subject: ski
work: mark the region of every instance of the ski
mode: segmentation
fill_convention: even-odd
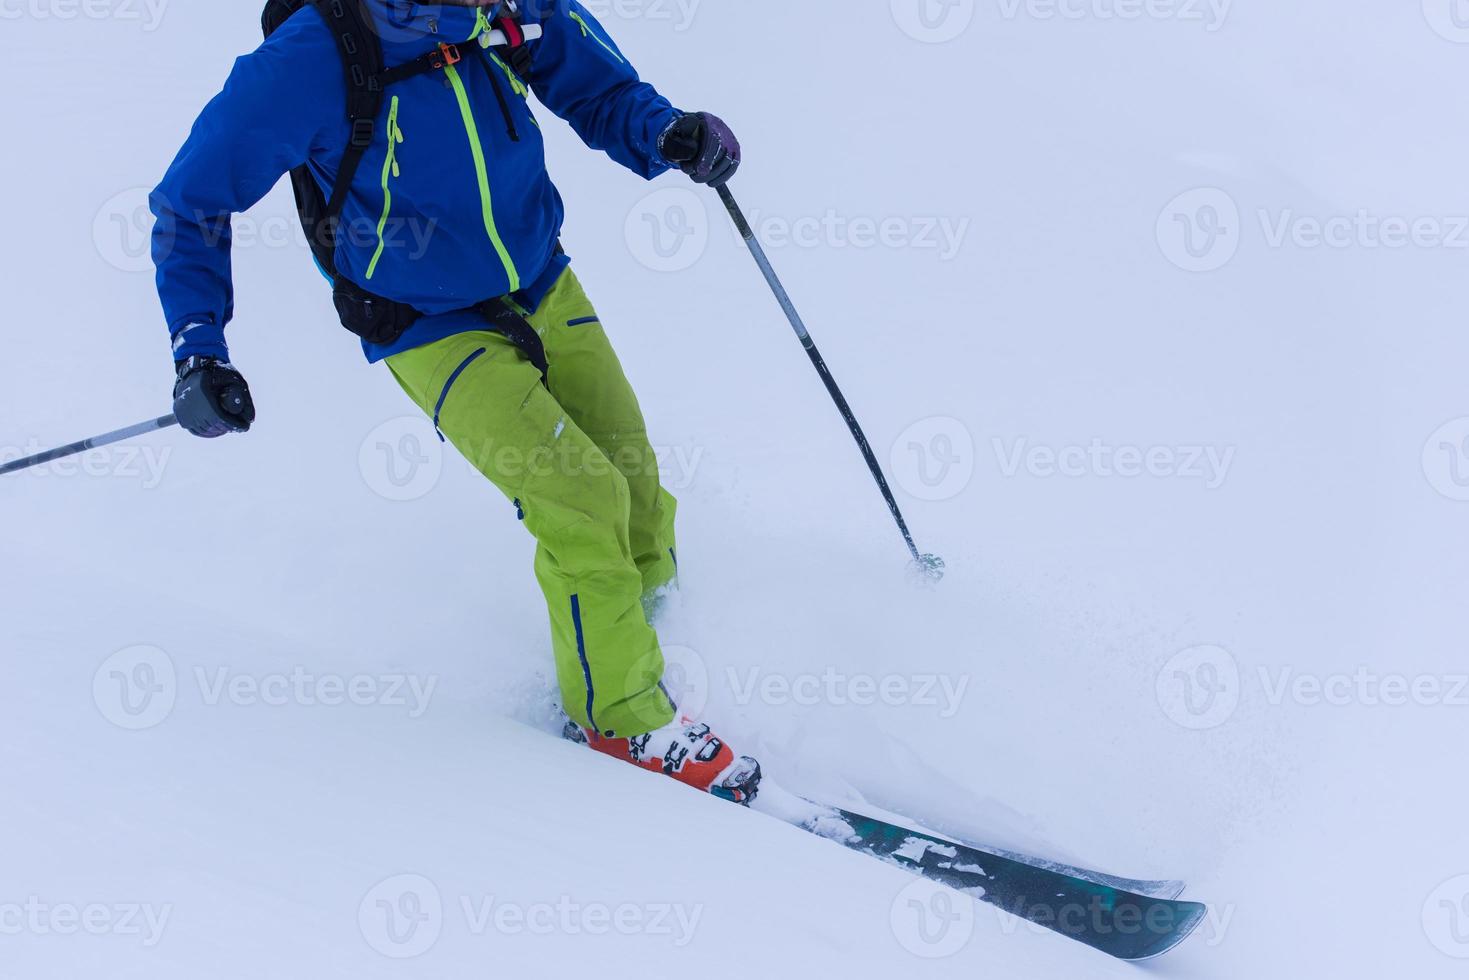
[[[1182,942],[1201,922],[1208,910],[1202,903],[1175,900],[1182,882],[1123,879],[1075,868],[1083,874],[1070,874],[1038,859],[1000,854],[842,808],[826,806],[776,791],[787,799],[758,801],[754,805],[807,831],[965,893],[1021,919],[1032,922],[1119,959],[1133,961],[1159,956]],[[1095,879],[1134,883],[1165,894],[1152,895]],[[792,800],[810,808],[803,818],[793,819]]]
[[[1146,960],[1171,950],[1191,934],[1208,912],[1204,904],[1176,899],[1185,886],[1181,881],[1128,879],[1007,852],[981,848],[854,811],[818,803],[786,791],[767,777],[749,807],[813,834],[941,884],[1121,960]],[[583,745],[586,739],[578,727],[568,722],[561,737]]]
[[[874,807],[867,816],[910,829],[955,842],[967,847],[1054,872],[1150,897],[1170,899],[1176,898],[1186,890],[1186,882],[1174,879],[1136,879],[1109,874],[1051,859],[1039,857],[977,841],[968,841],[928,829],[910,819]],[[828,809],[807,800],[800,801],[808,806],[817,809]],[[798,824],[800,820],[787,820]]]
[[[1186,885],[1185,881],[1173,879],[1158,880],[1126,878],[998,848],[981,848],[999,856],[1041,869],[1154,898],[1175,899],[1185,891]]]

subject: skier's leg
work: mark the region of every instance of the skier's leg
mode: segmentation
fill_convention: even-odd
[[[407,393],[437,424],[444,436],[509,498],[519,501],[526,525],[539,542],[535,572],[548,601],[558,679],[566,712],[579,724],[623,739],[659,729],[671,721],[675,710],[660,685],[665,666],[655,633],[647,624],[641,607],[642,579],[629,542],[630,487],[626,479],[543,385],[539,371],[504,337],[487,331],[457,335],[389,358],[388,365]]]
[[[677,500],[661,485],[656,454],[650,444],[642,411],[629,381],[591,303],[574,273],[568,268],[530,319],[544,343],[550,367],[549,384],[554,397],[627,479],[630,496],[629,533],[633,556],[642,577],[644,595],[649,597],[673,580],[678,570],[674,525]]]

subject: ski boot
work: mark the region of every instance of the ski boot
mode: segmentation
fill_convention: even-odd
[[[681,782],[726,800],[747,806],[756,798],[762,774],[759,762],[747,756],[736,757],[732,749],[714,735],[708,725],[679,720],[654,732],[630,738],[610,738],[583,729],[568,719],[563,734],[565,738],[591,747],[604,754],[633,763],[641,768],[671,776]]]

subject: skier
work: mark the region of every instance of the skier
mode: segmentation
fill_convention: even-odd
[[[229,217],[255,205],[289,170],[308,226],[331,226],[317,261],[333,284],[335,306],[371,361],[385,366],[440,433],[512,501],[538,543],[535,572],[548,604],[559,688],[575,731],[598,750],[746,805],[757,793],[761,767],[679,713],[662,684],[664,660],[645,604],[676,584],[675,499],[661,486],[640,407],[598,318],[558,242],[563,203],[546,170],[543,141],[526,93],[568,122],[586,143],[649,180],[676,166],[699,183],[721,186],[740,164],[740,145],[728,125],[710,113],[680,111],[640,77],[592,13],[575,0],[443,0],[363,0],[356,16],[339,4],[274,0],[285,18],[258,50],[238,60],[222,92],[204,110],[151,200],[157,282],[176,360],[175,415],[187,430],[206,439],[249,430],[256,413],[246,382],[231,362],[223,330],[233,316]],[[384,112],[366,122],[348,119],[365,91],[349,57],[362,58],[363,40],[381,52]],[[365,15],[373,37],[342,44],[343,23]],[[308,204],[319,195],[334,213],[325,222]],[[506,39],[506,49],[481,47],[492,36]],[[424,235],[395,235],[406,220]]]

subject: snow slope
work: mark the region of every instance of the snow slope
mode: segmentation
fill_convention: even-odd
[[[899,541],[845,432],[712,197],[691,196],[675,175],[647,188],[544,119],[570,217],[565,242],[623,353],[680,497],[685,586],[661,629],[687,698],[792,789],[899,810],[938,829],[1142,877],[1186,877],[1218,917],[1151,971],[1175,978],[1459,976],[1469,952],[1463,597],[1469,578],[1469,401],[1462,310],[1465,139],[1456,111],[1469,41],[1444,3],[1159,4],[1132,18],[1127,4],[1004,0],[950,5],[951,41],[927,44],[906,0],[784,4],[756,49],[747,5],[635,1],[594,6],[646,74],[681,105],[719,110],[743,136],[750,160],[735,186],[886,462],[921,543],[949,559],[950,577],[933,592],[908,588]],[[363,366],[294,234],[284,186],[242,224],[233,348],[262,412],[250,436],[201,445],[174,432],[0,484],[5,516],[0,706],[0,977],[566,976],[751,975],[1110,977],[1133,970],[982,911],[946,925],[934,896],[919,919],[905,874],[546,738],[548,646],[525,535],[498,494],[430,438],[384,371]],[[145,251],[142,198],[257,27],[254,5],[31,0],[2,7],[0,73],[11,92],[0,261],[9,313],[0,375],[0,440],[11,456],[165,412],[171,371]],[[1153,451],[1156,475],[1115,476],[1118,455]],[[66,935],[68,906],[96,906],[95,932]],[[416,934],[382,927],[437,895]],[[1416,228],[1407,244],[1382,244],[1392,220]],[[1338,245],[1313,244],[1312,223],[1332,220]]]

